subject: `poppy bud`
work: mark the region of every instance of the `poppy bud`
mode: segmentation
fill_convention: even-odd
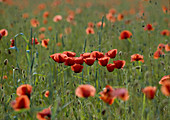
[[[4,61],[4,65],[7,65],[8,63],[8,59],[5,59]]]

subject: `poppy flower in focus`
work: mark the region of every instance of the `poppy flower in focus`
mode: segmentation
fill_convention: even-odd
[[[162,77],[160,81],[159,80],[159,84],[164,84],[164,82],[169,81],[170,81],[170,75],[165,75],[167,76]]]
[[[100,94],[100,100],[101,98],[104,102],[109,104],[109,105],[113,104],[114,100],[114,99],[117,97],[113,96],[112,95],[114,91],[114,90],[111,86],[107,85],[102,92],[98,93]]]
[[[69,57],[75,57],[76,55],[76,53],[74,52],[68,51],[64,51],[63,54],[65,54]]]
[[[49,40],[50,39],[46,39],[42,40],[42,46],[46,48],[47,48],[47,47]]]
[[[88,27],[93,28],[94,27],[94,23],[93,22],[89,22],[88,25]]]
[[[160,34],[164,36],[169,36],[170,35],[170,31],[166,29],[164,30],[162,30]]]
[[[100,28],[102,25],[102,21],[101,21],[97,23],[97,27]],[[105,22],[103,22],[103,27],[105,27]]]
[[[117,53],[117,49],[111,49],[113,50],[109,50],[106,54],[106,56],[110,57],[111,58],[115,58]]]
[[[46,91],[44,95],[46,97],[50,96],[49,95],[49,91]]]
[[[151,24],[147,24],[144,29],[144,30],[153,31],[154,29]]]
[[[127,30],[123,30],[120,34],[119,39],[121,40],[131,38],[132,34],[131,32]]]
[[[32,90],[32,86],[28,84],[24,84],[20,86],[19,86],[16,91],[16,93],[18,96],[27,95],[28,97],[29,98],[30,98]]]
[[[28,97],[29,96],[23,95],[18,97],[17,96],[16,100],[15,100],[11,102],[11,107],[16,111],[18,111],[22,109],[29,109],[30,107],[30,101]]]
[[[94,63],[96,59],[91,57],[87,58],[85,58],[84,61],[87,65],[92,66]]]
[[[170,81],[165,81],[162,86],[161,89],[162,93],[166,96],[170,96]]]
[[[101,57],[103,58],[99,58],[98,61],[99,65],[103,66],[107,66],[108,63],[110,58],[108,57]]]
[[[153,99],[155,95],[156,91],[156,87],[148,86],[149,87],[144,87],[146,88],[142,89],[142,91],[148,99]]]
[[[32,26],[33,27],[38,27],[40,23],[39,22],[39,21],[33,18],[33,20],[32,18],[30,22]]]
[[[89,57],[90,57],[91,53],[84,53],[79,55],[82,57],[84,58],[82,59],[85,59]]]
[[[168,51],[166,52],[170,51],[170,43],[169,43],[165,45],[165,51]]]
[[[157,48],[157,50],[164,50],[165,49],[165,45],[161,43],[160,43]]]
[[[117,19],[119,21],[123,20],[124,16],[123,14],[118,14]]]
[[[92,85],[84,84],[86,85],[80,85],[80,86],[76,88],[75,92],[76,96],[83,98],[87,98],[91,96],[94,97],[95,96],[96,90]]]
[[[69,57],[65,58],[65,63],[63,63],[67,66],[71,66],[75,64],[74,62],[74,58],[72,57]]]
[[[115,68],[120,69],[124,67],[125,65],[125,61],[123,60],[116,60],[118,61],[113,61],[114,65],[115,63]]]
[[[15,45],[15,40],[13,39],[9,40],[11,41],[11,43],[10,47],[14,47]]]
[[[34,45],[32,44],[38,45],[39,43],[37,39],[38,38],[32,38],[32,43],[30,44]]]
[[[37,113],[37,116],[36,116],[38,120],[50,120],[51,118],[51,113],[52,115],[51,110],[50,108],[45,108],[47,109],[44,109],[40,112]]]
[[[76,64],[81,64],[82,65],[84,61],[83,58],[84,57],[76,57],[75,56],[74,61]]]
[[[56,15],[53,19],[54,22],[58,22],[62,20],[62,16],[60,15]]]
[[[8,31],[5,29],[1,29],[0,32],[1,36],[4,37],[2,36],[7,36],[8,35]]]
[[[96,58],[96,60],[105,56],[104,55],[102,52],[97,51],[93,51],[90,56],[91,57]]]
[[[162,50],[157,50],[154,54],[154,59],[157,59],[163,55],[164,55],[164,52],[160,51]]]
[[[107,66],[106,66],[108,71],[110,72],[114,71],[115,67],[116,69],[115,64],[107,64]]]
[[[59,53],[56,53],[49,56],[56,62],[61,63],[65,62],[65,60],[67,57],[67,55]]]
[[[116,88],[118,89],[114,89],[116,90],[114,91],[112,96],[115,96],[124,101],[127,101],[129,99],[129,95],[127,90],[124,88]]]
[[[47,18],[49,16],[49,12],[47,11],[46,10],[43,14],[43,18]]]
[[[139,54],[133,54],[135,55],[131,55],[131,62],[136,61],[141,61],[143,64],[144,61],[143,56]]]
[[[83,67],[84,66],[79,64],[75,64],[71,66],[72,71],[76,72],[74,73],[78,73],[82,72]]]

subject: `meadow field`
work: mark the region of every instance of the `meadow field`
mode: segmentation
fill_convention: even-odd
[[[0,120],[153,120],[170,120],[170,23],[170,0],[0,0]]]

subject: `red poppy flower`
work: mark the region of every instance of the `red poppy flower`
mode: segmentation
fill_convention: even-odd
[[[35,40],[33,37],[32,39],[32,46],[33,44],[38,45],[39,43],[36,37]]]
[[[116,69],[115,64],[107,64],[107,66],[106,66],[108,71],[110,72],[114,71],[115,67]]]
[[[165,49],[165,45],[161,43],[160,43],[157,48],[157,50],[164,50]]]
[[[90,56],[91,57],[98,59],[104,57],[104,54],[101,52],[97,51],[93,51]]]
[[[162,9],[165,14],[168,13],[168,8],[166,6],[162,6]]]
[[[3,36],[2,35],[0,32],[0,40],[1,40]]]
[[[83,57],[83,59],[90,57],[91,53],[84,53],[79,55],[82,57]]]
[[[127,30],[123,30],[120,34],[119,39],[121,40],[131,38],[132,34],[131,32]]]
[[[147,24],[144,29],[145,30],[151,31],[154,30],[154,29],[151,24]]]
[[[94,34],[95,33],[93,28],[89,27],[86,29],[86,33],[87,35],[90,34]]]
[[[165,81],[162,86],[161,89],[162,93],[166,96],[170,96],[170,81]]]
[[[56,53],[50,56],[55,62],[61,63],[65,62],[65,60],[67,57],[67,55],[59,53]]]
[[[75,64],[71,66],[72,71],[76,72],[74,73],[78,73],[82,72],[83,66],[79,64]]]
[[[4,74],[3,79],[7,79],[9,78],[5,75]]]
[[[143,64],[144,61],[143,56],[139,54],[133,54],[135,55],[131,55],[131,62],[136,61],[141,61]]]
[[[93,28],[94,27],[94,23],[93,22],[89,22],[88,24],[88,28],[89,27]]]
[[[75,92],[76,96],[86,98],[91,96],[94,97],[96,92],[96,89],[91,85],[85,84],[87,85],[80,85],[80,86],[76,88]]]
[[[45,18],[43,21],[43,24],[47,24],[48,22],[47,18],[46,20]]]
[[[112,95],[114,91],[114,90],[111,86],[107,85],[102,92],[98,93],[101,95],[100,98],[101,99],[106,103],[110,104],[109,105],[113,104],[114,100],[116,97],[115,96],[113,97]]]
[[[30,22],[32,26],[33,27],[38,27],[40,23],[39,22],[39,21],[33,18],[33,20],[32,18]]]
[[[123,14],[118,14],[117,19],[119,21],[123,20],[124,16]]]
[[[142,89],[142,91],[148,99],[153,99],[155,95],[156,91],[156,87],[148,86],[149,87],[144,87],[146,88]]]
[[[58,15],[54,16],[53,20],[54,22],[58,22],[62,20],[62,16],[61,15]]]
[[[116,20],[116,19],[111,13],[107,13],[109,14],[106,14],[106,17],[108,21],[110,21],[114,23]]]
[[[47,109],[44,109],[40,112],[37,113],[37,119],[40,120],[50,120],[51,118],[51,113],[52,115],[51,110],[50,108],[45,108]]]
[[[73,57],[68,57],[66,58],[65,59],[65,63],[63,63],[67,66],[71,66],[75,64],[74,59]]]
[[[114,65],[115,63],[115,68],[120,69],[124,67],[125,65],[125,61],[123,60],[116,60],[118,61],[113,61]]]
[[[4,37],[2,36],[7,36],[8,35],[8,31],[5,29],[1,29],[0,32],[1,36]]]
[[[113,8],[112,7],[109,11],[109,13],[113,14],[113,16],[116,12],[117,11]]]
[[[22,18],[26,19],[29,18],[29,14],[27,13],[23,13],[22,16]]]
[[[29,96],[23,95],[18,97],[17,96],[16,100],[15,100],[11,102],[11,107],[16,111],[18,111],[22,109],[29,109],[30,107],[30,101],[28,97]]]
[[[124,101],[127,101],[129,99],[129,95],[127,90],[124,88],[118,88],[116,89],[115,89],[112,95],[113,96],[115,96]]]
[[[164,52],[160,51],[162,50],[157,50],[154,54],[154,59],[157,59],[163,55],[164,55]]]
[[[65,54],[69,57],[75,57],[76,55],[76,53],[69,51],[64,51],[63,54]]]
[[[108,63],[110,58],[108,57],[103,57],[98,59],[98,63],[102,66],[107,66]]]
[[[40,10],[44,10],[46,7],[45,3],[42,3],[38,5],[38,9]]]
[[[9,40],[11,41],[11,43],[10,47],[14,47],[15,46],[15,42],[14,39]]]
[[[44,27],[42,27],[38,30],[41,32],[45,32],[46,30],[46,28]]]
[[[113,50],[109,50],[106,54],[106,56],[110,57],[111,58],[115,58],[117,53],[117,49],[111,49]]]
[[[43,18],[47,18],[49,16],[49,12],[47,11],[46,10],[43,14]]]
[[[84,61],[86,64],[90,66],[93,65],[96,59],[91,57],[87,58],[85,58]]]
[[[76,64],[81,64],[82,65],[84,61],[83,58],[84,57],[76,57],[75,56],[74,61]]]
[[[66,18],[67,22],[71,22],[69,23],[73,22],[74,18],[74,15],[70,15]]]
[[[19,86],[16,91],[16,93],[18,96],[27,95],[30,99],[30,97],[32,90],[32,86],[28,84],[24,84],[24,85]]]
[[[168,51],[166,52],[170,51],[170,44],[169,43],[165,45],[165,51]]]
[[[100,28],[102,25],[102,21],[101,21],[97,23],[97,27]],[[105,27],[105,22],[103,22],[103,27]]]
[[[169,36],[170,35],[170,31],[166,29],[162,31],[161,32],[160,34],[164,36]]]
[[[48,28],[49,31],[52,31],[53,28],[50,26]]]
[[[162,77],[160,81],[159,80],[159,84],[164,84],[165,81],[170,81],[170,75],[165,75],[167,76]]]
[[[49,91],[46,91],[44,95],[45,97],[49,97]]]
[[[42,40],[42,46],[46,48],[47,48],[47,47],[49,40],[50,39],[46,39]]]

